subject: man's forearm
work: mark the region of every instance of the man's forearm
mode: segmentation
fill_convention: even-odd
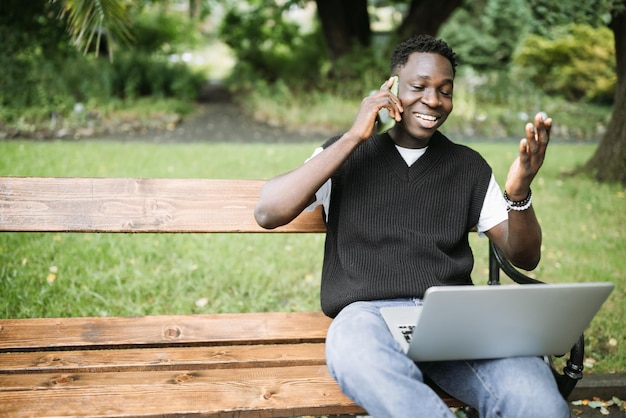
[[[509,211],[507,248],[503,250],[510,261],[516,266],[526,270],[533,270],[539,263],[541,255],[542,231],[532,206],[523,211],[517,211],[513,210]]]
[[[351,137],[346,134],[322,152],[304,164],[294,170],[271,179],[262,188],[259,201],[255,209],[255,218],[262,227],[271,229],[288,223],[296,217],[309,205],[313,202],[317,191],[332,175],[358,146],[361,142],[357,139]]]

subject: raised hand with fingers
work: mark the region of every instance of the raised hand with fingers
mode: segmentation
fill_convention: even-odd
[[[550,131],[552,124],[552,119],[548,117],[545,112],[538,112],[534,119],[534,123],[528,123],[525,128],[526,137],[520,140],[519,149],[519,155],[510,167],[507,177],[505,188],[508,198],[514,201],[520,201],[526,198],[530,191],[530,185],[538,172],[544,161],[550,137]]]

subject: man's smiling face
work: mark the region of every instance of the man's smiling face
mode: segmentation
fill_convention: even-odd
[[[401,123],[397,125],[391,134],[396,144],[410,148],[420,148],[427,145],[430,138],[433,134],[445,121],[452,110],[453,104],[452,98],[454,74],[453,68],[449,60],[440,54],[432,53],[413,53],[409,57],[405,65],[400,68],[397,73],[399,77],[399,91],[398,96],[404,109]]]

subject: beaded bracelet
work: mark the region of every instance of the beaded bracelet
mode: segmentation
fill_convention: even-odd
[[[505,189],[504,193],[504,198],[506,202],[508,210],[520,211],[524,211],[530,208],[532,201],[532,192],[530,189],[526,198],[520,201],[514,201],[510,200]]]

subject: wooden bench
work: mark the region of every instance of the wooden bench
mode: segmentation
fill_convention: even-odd
[[[267,313],[117,317],[0,319],[0,416],[178,416],[263,417],[360,414],[365,412],[343,395],[325,367],[324,342],[330,319],[319,312]],[[0,180],[0,232],[190,233],[234,233],[247,232],[270,233],[323,233],[325,229],[319,211],[304,213],[290,224],[272,231],[263,230],[254,222],[253,211],[263,181],[241,180],[69,178],[32,178],[4,177]],[[490,282],[498,283],[500,267],[507,264],[494,253],[490,262]],[[463,405],[440,391],[443,399],[451,406]],[[571,375],[562,379],[573,388]],[[579,367],[576,363],[572,368],[577,374]]]

